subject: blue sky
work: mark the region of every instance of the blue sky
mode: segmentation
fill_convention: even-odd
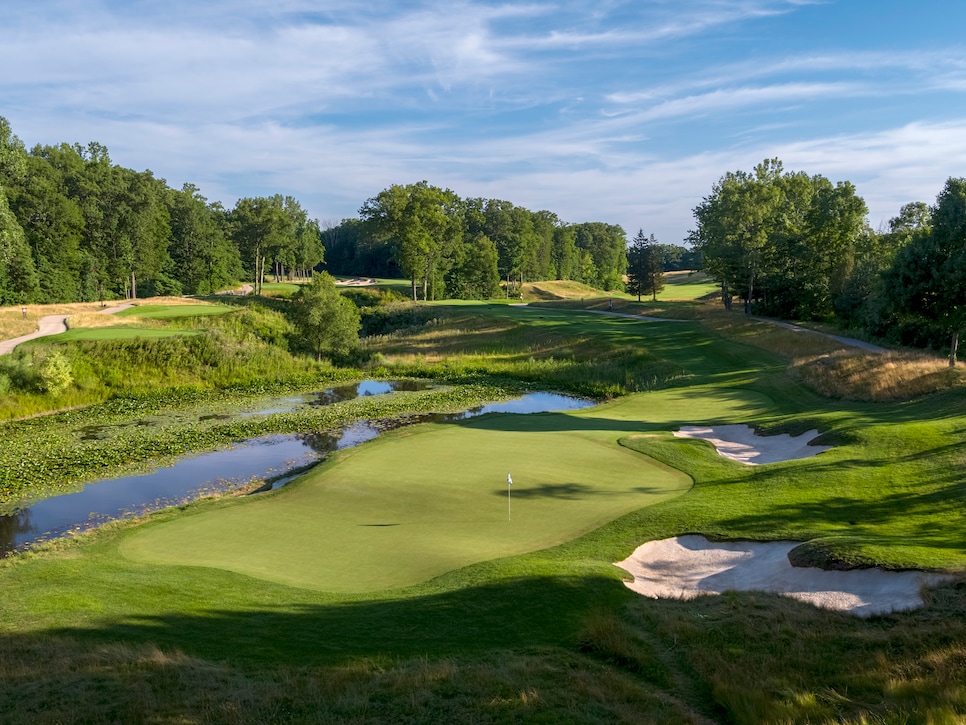
[[[853,182],[870,207],[869,223],[876,229],[910,200],[933,202],[948,176],[966,176],[966,3],[943,0],[622,0],[531,2],[340,0],[131,0],[37,0],[6,4],[0,38],[0,111],[26,145],[99,141],[122,166],[152,170],[174,187],[194,182],[208,198],[232,206],[239,196],[292,194],[323,224],[355,215],[363,201],[391,184],[423,180],[467,196],[502,198],[534,210],[549,209],[568,222],[597,220],[621,224],[631,237],[640,227],[667,243],[681,243],[693,223],[691,210],[723,174],[777,155],[788,169]]]

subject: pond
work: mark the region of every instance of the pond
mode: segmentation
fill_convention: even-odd
[[[334,435],[317,432],[259,437],[227,448],[180,459],[171,466],[144,474],[104,480],[89,484],[80,491],[41,500],[10,515],[0,516],[0,557],[33,543],[90,529],[115,519],[125,518],[184,503],[208,494],[229,492],[255,480],[274,478],[273,489],[295,478],[284,474],[317,461],[330,452],[354,446],[377,437],[380,431],[373,423],[359,422]],[[593,402],[565,395],[546,393],[532,393],[513,400],[479,406],[454,414],[426,414],[408,418],[405,423],[457,421],[491,413],[531,413],[571,410],[593,406]],[[356,396],[381,394],[408,389],[379,381],[365,381],[358,385],[335,388],[299,398],[297,405],[324,404],[346,400],[350,388],[356,390]],[[248,415],[266,412],[260,409]],[[393,427],[391,420],[384,428]],[[278,400],[269,403],[277,407]]]

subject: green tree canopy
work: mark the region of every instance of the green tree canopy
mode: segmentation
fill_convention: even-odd
[[[422,281],[423,299],[429,299],[431,283],[441,279],[451,261],[455,245],[461,241],[463,224],[460,199],[451,191],[432,186],[425,181],[404,186],[394,185],[366,201],[360,210],[360,214],[378,236],[389,242],[399,267],[412,283],[412,299],[416,299],[417,279]]]
[[[931,210],[931,228],[924,226],[925,221],[915,223],[920,233],[914,234],[909,242],[898,251],[892,266],[885,276],[886,294],[891,303],[891,313],[900,319],[911,317],[920,324],[933,325],[949,334],[949,365],[954,366],[957,359],[959,337],[966,324],[966,178],[949,178]]]
[[[825,177],[785,172],[779,159],[769,159],[756,166],[753,172],[729,172],[714,185],[712,192],[693,210],[697,224],[688,239],[703,257],[705,268],[722,286],[723,302],[728,306],[735,291],[744,299],[746,314],[754,306],[768,314],[798,318],[829,316],[854,267],[857,247],[865,233],[865,204],[848,181],[832,185]]]
[[[325,272],[314,275],[310,283],[302,286],[293,301],[294,319],[300,338],[319,360],[327,356],[344,357],[358,346],[358,334],[361,327],[360,314],[357,307],[339,293],[333,278]]]
[[[632,241],[627,251],[628,266],[627,271],[628,280],[626,289],[628,293],[637,295],[639,302],[643,295],[651,295],[656,302],[656,295],[663,290],[665,282],[663,271],[663,265],[664,253],[653,234],[647,237],[641,228]]]

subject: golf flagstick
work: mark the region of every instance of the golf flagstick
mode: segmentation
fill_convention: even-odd
[[[511,519],[511,515],[510,504],[511,506],[510,497],[510,488],[513,482],[509,471],[507,476],[508,492],[508,523]]]

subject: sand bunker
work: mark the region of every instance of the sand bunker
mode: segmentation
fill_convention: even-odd
[[[713,543],[701,536],[689,535],[647,543],[639,547],[625,560],[616,564],[633,575],[633,582],[625,582],[630,589],[652,598],[692,599],[700,595],[717,594],[726,591],[762,591],[782,594],[819,607],[866,616],[916,608],[923,604],[919,589],[924,585],[934,585],[947,579],[942,575],[919,572],[891,572],[875,569],[829,571],[808,567],[792,567],[787,554],[798,544],[791,542],[737,542]]]
[[[752,465],[765,464],[806,458],[830,449],[832,446],[813,446],[808,444],[820,434],[815,429],[794,437],[787,434],[768,436],[760,436],[748,425],[725,425],[713,427],[685,426],[672,434],[677,437],[696,438],[705,440],[713,444],[720,455],[745,464]]]
[[[725,591],[760,591],[783,594],[819,607],[866,616],[922,607],[920,590],[923,585],[933,585],[948,578],[941,575],[918,572],[888,572],[876,569],[829,571],[808,567],[792,567],[787,555],[798,544],[791,542],[742,542],[712,543],[700,536],[690,535],[642,544],[625,560],[616,564],[634,576],[626,585],[638,593],[654,598],[690,599],[705,594],[719,594]],[[678,437],[700,438],[713,444],[722,456],[750,465],[764,464],[809,457],[828,450],[831,446],[809,446],[809,442],[820,434],[815,429],[793,438],[789,435],[759,436],[747,425],[728,425],[712,427],[688,426],[673,434]]]

